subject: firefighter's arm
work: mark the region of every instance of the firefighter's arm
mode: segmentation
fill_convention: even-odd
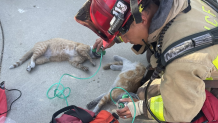
[[[206,78],[210,76],[210,69],[211,67],[205,65],[194,63],[180,63],[176,62],[178,63],[173,63],[168,66],[162,79],[161,86],[161,95],[153,97],[150,98],[148,102],[149,106],[149,107],[153,113],[160,121],[175,122],[189,122],[198,114],[202,107],[205,100],[205,87],[204,83],[202,79]],[[144,114],[147,118],[152,118],[150,114],[147,110],[147,108],[144,103],[141,102],[136,104],[137,108],[137,115]],[[134,107],[132,103],[128,104],[129,109],[131,112],[132,116],[134,116]],[[143,112],[141,112],[142,110],[143,108]]]
[[[165,73],[162,78],[161,87],[160,86],[161,92],[161,96],[159,95],[160,96],[151,97],[148,102],[149,106],[149,107],[154,114],[158,119],[162,121],[173,122],[189,122],[198,114],[202,107],[205,100],[205,86],[203,80],[211,76],[210,71],[211,73],[212,66],[204,65],[200,63],[188,62],[189,63],[180,62],[182,63],[177,62],[173,62],[166,67]],[[136,116],[143,114],[148,118],[152,118],[146,107],[144,102],[142,100],[137,102],[136,105]],[[128,103],[128,107],[133,117],[134,115],[134,108],[133,103]],[[186,113],[189,112],[191,113]]]
[[[126,98],[118,100],[121,102],[128,102],[127,106],[123,107],[125,108],[119,109],[118,108],[117,113],[121,118],[126,119],[124,118],[129,118],[134,117],[134,107],[131,99],[129,98]],[[136,113],[135,117],[136,116],[143,114],[143,107],[142,109],[143,103],[142,105],[143,101],[141,100],[140,100],[133,98],[136,108]]]
[[[134,102],[135,104],[135,108],[133,102],[129,102],[125,108],[118,110],[117,111],[118,115],[122,118],[124,118],[125,115],[127,117],[125,118],[130,118],[135,116],[136,117],[140,115],[143,115],[144,114],[147,119],[152,119],[151,115],[149,113],[145,104],[144,100],[140,100],[136,102]],[[135,110],[136,108],[136,112],[134,112]],[[149,102],[150,104],[150,99]],[[127,101],[126,99],[125,101]]]
[[[214,65],[206,64],[207,60],[205,58],[204,64],[196,59],[187,61],[185,61],[189,59],[181,59],[180,60],[173,62],[167,66],[164,75],[163,75],[160,87],[161,95],[158,100],[162,100],[163,105],[162,109],[159,109],[159,112],[153,112],[157,114],[155,115],[160,115],[164,121],[171,122],[189,122],[198,114],[202,107],[204,103],[206,97],[205,92],[205,83],[202,81],[211,76],[211,72]],[[151,100],[150,105],[151,106],[152,101]],[[153,102],[155,102],[155,98],[154,100]],[[155,106],[154,109],[156,108]]]
[[[144,100],[140,100],[137,102],[135,102],[136,109],[136,113],[135,116],[138,116],[143,114],[145,117],[145,118],[150,119],[152,119],[152,117],[150,113],[149,113],[145,104],[145,101]],[[131,102],[129,102],[128,105],[127,105],[131,113],[132,117],[134,117],[134,104]],[[148,101],[148,105],[150,105],[150,98]]]

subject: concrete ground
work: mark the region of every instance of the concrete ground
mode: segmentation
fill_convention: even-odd
[[[36,42],[43,41],[53,38],[62,38],[84,43],[89,45],[93,45],[98,36],[87,28],[77,23],[73,18],[86,0],[17,0],[0,0],[0,18],[4,31],[5,40],[3,44],[0,34],[0,48],[4,48],[3,53],[3,57],[1,67],[0,80],[6,82],[6,89],[18,89],[22,91],[22,97],[13,104],[11,110],[8,114],[7,117],[17,123],[46,123],[50,122],[53,113],[66,106],[65,100],[56,98],[51,100],[46,97],[46,93],[49,87],[53,84],[59,82],[60,77],[65,73],[68,73],[77,77],[88,77],[94,74],[97,70],[99,66],[99,59],[93,61],[97,62],[94,68],[89,62],[84,63],[84,65],[89,66],[90,72],[86,73],[71,66],[67,61],[59,63],[55,62],[37,66],[31,73],[26,72],[27,62],[15,69],[9,69],[9,67],[24,55],[27,51],[31,49]],[[61,82],[65,87],[71,87],[71,93],[68,98],[69,105],[75,105],[86,109],[86,104],[96,97],[105,92],[107,92],[110,87],[119,73],[119,71],[106,71],[101,68],[96,76],[87,80],[78,80],[68,76],[64,76]],[[146,55],[135,55],[131,50],[131,44],[118,44],[106,51],[106,55],[103,57],[102,64],[103,65],[113,61],[113,55],[119,55],[133,61],[138,61],[146,65]],[[9,107],[10,103],[20,95],[15,91],[13,92],[6,92]],[[143,119],[143,115],[136,118],[135,123],[141,123],[154,122],[156,121]],[[132,119],[122,120],[121,118],[120,123],[130,123]],[[116,107],[110,105],[103,109],[110,110]],[[48,93],[51,97],[52,92]]]

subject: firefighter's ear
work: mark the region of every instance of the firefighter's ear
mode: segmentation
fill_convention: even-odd
[[[146,26],[147,26],[149,18],[149,14],[148,16],[147,12],[143,11],[141,14],[142,20],[142,24]]]

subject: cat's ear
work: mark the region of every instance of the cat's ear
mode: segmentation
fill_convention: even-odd
[[[123,65],[110,65],[110,69],[116,71],[121,71],[123,67]]]

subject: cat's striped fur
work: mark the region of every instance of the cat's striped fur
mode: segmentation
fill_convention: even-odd
[[[31,60],[28,65],[26,70],[30,72],[35,66],[37,64],[43,64],[48,62],[52,62],[69,61],[71,65],[84,71],[88,71],[88,67],[82,65],[83,62],[88,59],[92,64],[94,67],[95,65],[95,63],[91,59],[96,57],[93,55],[91,50],[92,48],[88,45],[72,41],[60,38],[56,38],[45,41],[36,43],[34,47],[29,51],[18,61],[9,67],[10,69],[15,68],[19,66],[23,63],[30,58],[31,58]]]
[[[109,69],[109,68],[113,70],[121,70],[121,73],[119,74],[111,87],[108,92],[105,93],[95,99],[89,103],[87,104],[87,108],[90,109],[94,107],[95,105],[93,112],[98,113],[104,105],[111,101],[110,95],[110,91],[115,87],[121,87],[125,89],[126,91],[136,93],[137,90],[140,86],[140,82],[146,70],[146,68],[140,63],[135,62],[133,63],[130,61],[122,57],[118,56],[114,56],[114,60],[119,61],[112,64],[106,64],[108,65],[104,66],[104,69]],[[113,100],[117,100],[119,96],[125,93],[123,90],[119,89],[114,89],[112,93],[112,96]]]

